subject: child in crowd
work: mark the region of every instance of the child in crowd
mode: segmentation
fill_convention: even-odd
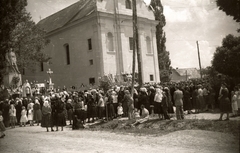
[[[232,93],[231,99],[232,105],[232,109],[233,117],[236,117],[238,113],[237,97],[237,93],[238,95],[237,90],[233,91],[232,91],[231,95]]]
[[[30,126],[34,126],[33,121],[33,107],[31,104],[28,109],[28,118],[27,118],[30,124]]]
[[[20,128],[22,125],[26,126],[26,122],[28,122],[27,113],[25,106],[22,106],[21,116],[20,123]]]
[[[119,107],[118,105],[117,110],[118,117],[120,117],[121,118],[123,114],[123,110],[122,103],[119,103]]]
[[[3,138],[5,136],[4,131],[6,130],[4,125],[3,120],[2,111],[0,111],[0,135],[1,133],[0,138]]]
[[[135,120],[136,119],[140,118],[140,110],[139,110],[136,108],[134,108],[133,116]]]
[[[149,112],[145,107],[144,105],[141,105],[142,113],[141,117],[134,122],[134,123],[129,126],[134,127],[137,125],[147,121],[148,119],[149,121]]]
[[[11,103],[9,113],[10,119],[10,123],[12,128],[15,128],[15,123],[17,122],[16,115],[16,110],[14,105],[12,104]]]

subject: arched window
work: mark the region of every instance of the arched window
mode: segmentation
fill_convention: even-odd
[[[147,53],[151,53],[150,54],[152,53],[151,46],[151,41],[149,37],[147,35],[146,39]]]
[[[126,9],[132,9],[131,0],[125,0]]]
[[[69,44],[65,44],[64,46],[65,50],[65,59],[67,60],[65,60],[67,65],[70,65],[70,55]]]
[[[108,50],[110,51],[114,51],[114,45],[113,40],[113,36],[111,32],[109,32],[107,36],[108,38]]]
[[[44,70],[44,63],[42,62],[40,62],[40,71],[43,72]]]

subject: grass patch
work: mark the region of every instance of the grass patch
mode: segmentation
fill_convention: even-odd
[[[133,120],[115,120],[107,122],[98,123],[93,125],[91,125],[89,129],[95,131],[105,131],[125,133],[130,133],[138,135],[157,135],[155,136],[164,135],[175,131],[184,130],[205,130],[210,131],[221,132],[235,135],[235,136],[239,135],[239,121],[234,120],[224,121],[209,120],[201,119],[196,119],[174,120],[165,120],[153,119],[155,120],[150,120],[133,128],[133,127],[129,126],[135,121]]]

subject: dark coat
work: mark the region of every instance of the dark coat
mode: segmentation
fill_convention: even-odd
[[[230,113],[231,111],[231,102],[229,98],[228,97],[228,90],[226,89],[222,89],[222,95],[219,100],[220,102],[220,109],[221,113]]]
[[[191,110],[192,108],[192,103],[190,97],[191,99],[191,95],[189,91],[188,90],[184,90],[184,91],[183,95],[184,93],[183,100],[183,107],[184,111],[187,110]]]
[[[140,106],[143,105],[144,105],[147,110],[148,108],[149,113],[150,111],[150,106],[149,99],[148,95],[144,92],[140,92],[139,97],[139,102]]]

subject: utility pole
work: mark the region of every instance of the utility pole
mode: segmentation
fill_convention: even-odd
[[[134,88],[135,74],[135,67],[136,61],[135,62],[136,57],[135,59],[136,55],[136,34],[137,28],[136,23],[137,25],[136,21],[137,22],[136,5],[136,0],[134,0],[132,1],[133,11],[133,57],[132,61],[133,59],[132,64],[132,75],[131,90],[131,96],[133,97],[134,92]]]
[[[198,41],[196,41],[197,45],[198,55],[198,60],[199,62],[200,74],[202,80],[202,75],[201,62],[200,57],[199,46]]]
[[[120,33],[120,27],[119,14],[118,9],[119,11],[118,4],[118,0],[113,0],[114,4],[114,19],[115,23],[114,25],[116,37],[115,36],[116,48],[116,58],[117,72],[116,70],[118,80],[121,82],[123,80],[122,78],[123,66],[122,53],[122,49],[121,45],[122,45]]]
[[[188,77],[187,70],[186,71],[186,81],[188,81]]]
[[[142,68],[141,55],[139,45],[139,37],[138,33],[137,20],[137,15],[136,0],[132,0],[133,14],[133,29],[136,30],[132,32],[136,35],[134,36],[136,36],[134,40],[132,41],[135,41],[137,54],[138,68],[138,82],[140,87],[141,87],[143,83],[142,78]],[[133,51],[134,53],[134,50]]]

